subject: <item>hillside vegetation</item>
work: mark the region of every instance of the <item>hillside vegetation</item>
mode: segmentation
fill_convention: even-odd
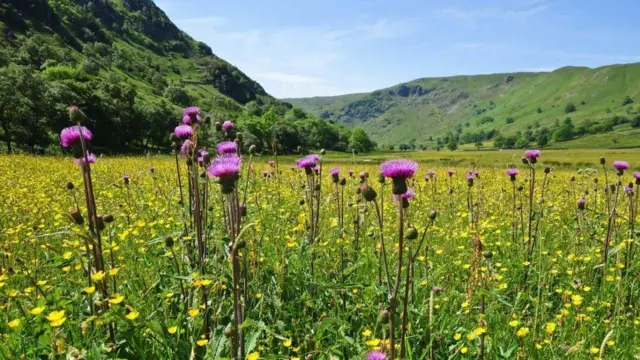
[[[460,144],[471,143],[486,148],[486,141],[499,148],[525,147],[530,145],[563,147],[562,142],[597,136],[599,147],[640,146],[640,140],[620,144],[615,140],[640,127],[639,109],[634,102],[640,92],[640,63],[607,66],[594,69],[579,67],[567,67],[544,73],[517,73],[418,79],[407,83],[369,93],[339,96],[285,100],[324,119],[348,126],[361,126],[376,140],[390,147],[414,148],[423,147],[455,147]],[[602,136],[608,132],[616,136]]]
[[[268,95],[262,87],[237,68],[215,55],[210,47],[193,39],[177,28],[151,0],[11,0],[0,3],[0,88],[0,151],[17,151],[58,152],[57,133],[69,123],[66,108],[75,104],[84,111],[92,121],[87,125],[95,131],[94,146],[103,151],[118,152],[169,149],[168,135],[181,117],[181,108],[192,105],[199,106],[215,120],[238,120],[247,143],[270,149],[273,139],[277,140],[281,151],[286,152],[299,147],[325,147],[338,150],[355,149],[365,151],[374,146],[360,130],[353,140],[351,131],[316,118]]]

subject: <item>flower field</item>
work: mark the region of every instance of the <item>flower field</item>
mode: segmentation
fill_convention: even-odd
[[[508,167],[456,168],[428,166],[395,159],[381,164],[333,163],[330,155],[311,155],[299,158],[255,156],[222,141],[215,156],[203,153],[196,134],[183,128],[182,141],[193,141],[174,156],[89,158],[79,135],[66,138],[69,145],[82,143],[82,152],[75,161],[71,158],[0,157],[0,270],[0,358],[135,359],[359,359],[528,359],[631,359],[640,354],[638,301],[637,184],[640,180],[622,159],[594,159],[595,167],[586,169],[553,169],[544,164],[545,152],[529,151]],[[233,124],[217,130],[230,135]]]

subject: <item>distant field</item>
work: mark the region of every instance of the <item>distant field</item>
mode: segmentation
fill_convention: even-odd
[[[459,150],[454,152],[447,150],[436,151],[432,150],[404,152],[397,151],[393,152],[376,152],[368,154],[358,154],[354,156],[350,154],[329,152],[325,158],[329,162],[355,162],[359,163],[374,162],[380,162],[388,159],[401,157],[415,160],[424,163],[431,163],[435,165],[466,166],[476,166],[505,168],[512,165],[520,165],[523,150],[503,150],[499,151],[493,150],[470,151]],[[558,150],[546,149],[542,151],[543,155],[540,159],[540,163],[554,167],[569,167],[573,168],[592,167],[599,167],[599,158],[604,155],[609,163],[615,160],[624,160],[629,162],[632,168],[640,168],[640,149],[568,149]]]

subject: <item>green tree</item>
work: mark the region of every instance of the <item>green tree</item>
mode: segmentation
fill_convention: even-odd
[[[166,89],[164,93],[164,97],[165,97],[175,104],[181,106],[185,107],[191,105],[191,99],[189,95],[183,87],[175,84],[170,84]]]
[[[567,114],[576,111],[576,106],[572,103],[570,103],[566,105],[564,112]]]
[[[454,137],[452,136],[451,136],[447,144],[447,148],[451,151],[455,151],[458,147],[458,145]]]
[[[349,140],[349,149],[354,150],[361,152],[368,152],[374,149],[374,144],[369,138],[366,132],[361,128],[355,127],[351,132],[351,136]]]

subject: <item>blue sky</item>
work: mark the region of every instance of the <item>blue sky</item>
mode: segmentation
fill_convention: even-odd
[[[418,78],[426,77],[518,71],[547,71],[567,65],[596,66],[640,61],[640,43],[636,40],[640,29],[640,1],[636,0],[257,0],[155,0],[158,4],[177,25],[193,37],[210,45],[216,55],[230,62],[263,85],[267,92],[277,97],[301,97],[335,95],[375,90]]]

